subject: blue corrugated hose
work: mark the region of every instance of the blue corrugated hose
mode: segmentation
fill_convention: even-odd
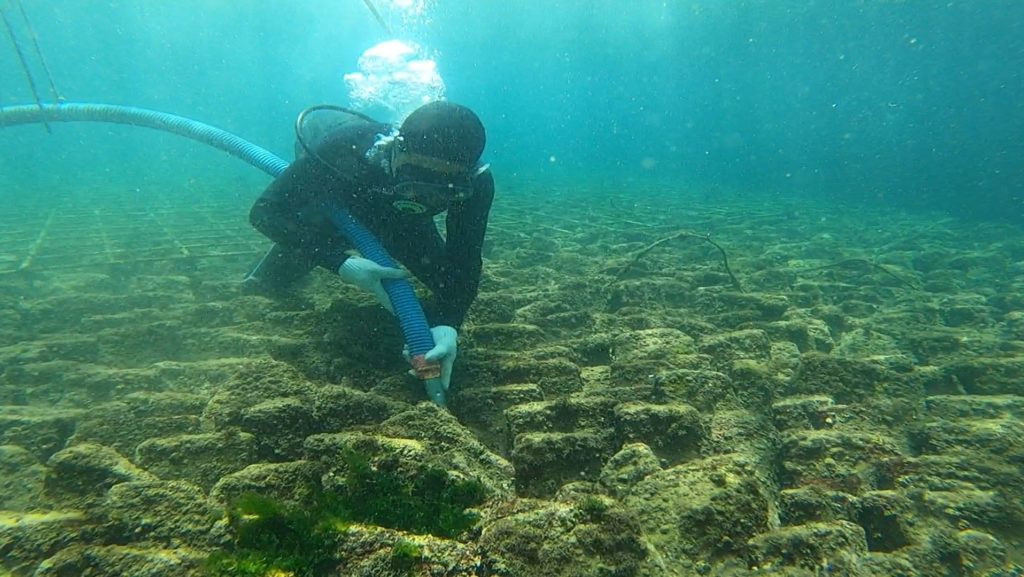
[[[0,108],[0,127],[32,123],[93,121],[145,127],[181,135],[229,153],[274,177],[284,172],[289,163],[266,150],[237,136],[207,124],[176,115],[139,108],[114,105],[83,103],[60,103],[62,104],[23,105]],[[410,283],[402,278],[383,281],[418,373],[425,378],[426,392],[433,402],[443,406],[445,402],[445,391],[438,377],[434,375],[435,366],[423,367],[423,355],[434,347],[433,338],[421,306]],[[368,230],[359,223],[343,208],[339,208],[333,216],[335,224],[354,247],[367,258],[382,266],[396,267],[395,262]]]

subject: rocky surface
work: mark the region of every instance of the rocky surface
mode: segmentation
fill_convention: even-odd
[[[350,451],[367,456],[371,465],[411,475],[425,465],[444,471],[447,479],[474,479],[487,489],[476,526],[456,540],[355,523],[347,528],[332,575],[398,575],[395,548],[404,543],[418,552],[407,575],[680,576],[1002,577],[1022,574],[1024,531],[1024,242],[1019,231],[859,209],[845,214],[805,205],[767,211],[739,204],[683,209],[678,198],[636,205],[636,217],[568,196],[559,208],[522,196],[496,205],[481,294],[465,327],[448,412],[425,402],[419,385],[404,375],[400,334],[373,300],[320,273],[295,293],[272,299],[240,293],[233,266],[184,269],[158,261],[133,269],[40,271],[0,277],[0,575],[199,575],[206,555],[231,544],[226,508],[239,496],[255,492],[298,507],[345,482]],[[732,283],[716,249],[691,234],[635,257],[648,245],[679,230],[684,214],[690,231],[714,231],[741,286]]]

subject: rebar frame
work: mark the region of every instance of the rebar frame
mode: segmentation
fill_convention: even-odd
[[[0,275],[36,270],[55,270],[193,259],[197,260],[256,256],[267,247],[267,241],[250,227],[246,219],[248,204],[240,200],[217,200],[216,192],[171,196],[153,192],[126,192],[118,194],[104,191],[42,200],[10,198],[0,220]]]
[[[0,275],[36,270],[43,271],[173,261],[260,257],[270,242],[252,229],[246,218],[250,206],[247,198],[226,197],[224,191],[136,191],[83,190],[57,197],[53,195],[11,198],[0,215]],[[784,212],[755,211],[753,205],[736,212],[737,203],[729,202],[730,210],[696,203],[693,196],[676,192],[647,193],[631,190],[618,194],[577,187],[573,189],[537,185],[522,189],[507,190],[498,195],[489,220],[489,239],[509,247],[539,234],[550,239],[572,241],[598,233],[607,235],[615,242],[634,242],[642,246],[684,227],[702,232],[729,222],[739,213],[746,222],[784,218]],[[570,190],[552,196],[552,190]]]

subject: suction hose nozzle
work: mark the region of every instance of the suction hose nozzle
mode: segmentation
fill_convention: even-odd
[[[410,358],[410,363],[416,376],[420,379],[424,381],[425,392],[432,402],[440,406],[446,406],[446,389],[443,384],[441,377],[441,367],[439,363],[426,360],[425,355],[417,355]]]

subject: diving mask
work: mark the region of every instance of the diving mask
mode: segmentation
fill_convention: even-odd
[[[401,212],[417,214],[427,213],[436,214],[445,211],[451,204],[469,199],[474,194],[473,179],[487,169],[488,165],[469,168],[425,155],[408,152],[397,141],[391,161],[390,168],[396,183],[390,187],[389,193],[397,197],[391,204]]]
[[[464,201],[470,198],[474,192],[471,181],[465,179],[456,181],[418,180],[402,180],[393,185],[388,191],[394,198],[392,205],[401,212],[415,214],[427,213],[436,214],[444,211],[453,203]]]

